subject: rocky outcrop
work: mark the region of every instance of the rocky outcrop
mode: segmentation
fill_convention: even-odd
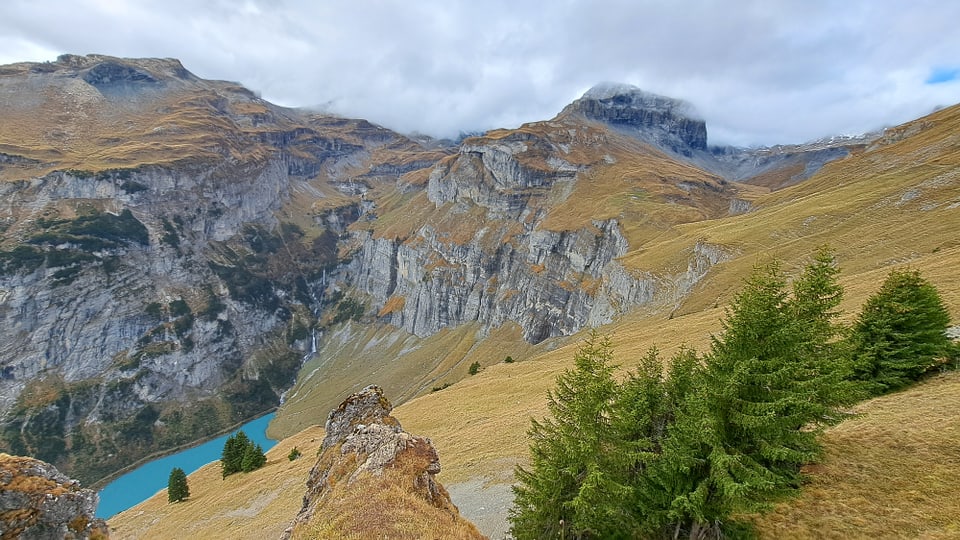
[[[707,132],[705,123],[689,103],[679,100],[647,92],[631,85],[605,83],[594,87],[564,109],[563,113],[578,113],[589,119],[605,122],[628,132],[657,146],[677,154],[688,156],[707,149]]]
[[[449,538],[483,538],[473,525],[463,519],[444,488],[434,477],[441,471],[438,454],[429,439],[405,432],[398,421],[390,415],[392,407],[379,387],[370,386],[350,396],[328,416],[325,426],[326,433],[317,463],[310,472],[302,509],[282,538],[312,538],[323,535],[319,531],[334,530],[345,536],[392,538],[407,537],[398,534],[404,530],[417,530],[425,537],[431,537],[430,524],[443,523],[443,536]]]
[[[19,538],[25,540],[104,539],[109,537],[108,527],[103,520],[94,518],[99,499],[95,491],[81,488],[78,482],[67,477],[51,465],[39,460],[0,453],[0,538],[7,539]]]

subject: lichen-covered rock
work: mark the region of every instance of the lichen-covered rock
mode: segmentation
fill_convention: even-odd
[[[99,500],[98,495],[92,490],[81,488],[78,482],[67,477],[50,464],[39,460],[0,453],[0,538],[30,540],[91,539],[108,538],[108,527],[103,520],[94,517]]]
[[[322,446],[323,450],[343,442],[354,433],[358,425],[383,424],[389,424],[399,430],[399,423],[389,415],[393,407],[383,394],[382,388],[376,386],[370,386],[350,396],[329,414],[325,424],[325,436]]]
[[[317,463],[311,471],[301,510],[283,538],[308,538],[323,537],[325,531],[335,531],[346,536],[396,538],[410,537],[392,532],[416,530],[431,538],[429,528],[441,522],[445,538],[484,538],[473,525],[462,518],[445,489],[434,477],[441,470],[438,453],[428,438],[412,435],[404,431],[398,421],[390,415],[392,407],[379,386],[369,386],[352,395],[331,412],[325,425],[326,434]]]

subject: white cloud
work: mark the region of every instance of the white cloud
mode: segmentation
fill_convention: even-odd
[[[712,143],[765,144],[800,141],[836,133],[853,133],[908,120],[942,105],[960,102],[960,84],[924,85],[934,67],[956,65],[960,58],[960,35],[953,27],[960,18],[960,2],[848,0],[638,2],[625,0],[520,2],[501,0],[483,2],[375,0],[349,3],[298,1],[195,1],[9,0],[0,4],[0,62],[53,59],[59,53],[176,57],[198,76],[239,81],[271,100],[289,106],[329,105],[334,112],[368,119],[399,130],[451,135],[463,130],[516,126],[523,122],[549,118],[595,82],[620,81],[693,102],[706,119]]]

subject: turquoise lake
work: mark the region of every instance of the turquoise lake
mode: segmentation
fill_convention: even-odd
[[[278,442],[267,438],[265,429],[276,413],[272,413],[247,423],[227,434],[202,444],[149,462],[120,477],[108,484],[99,492],[100,500],[95,516],[107,519],[120,512],[130,508],[151,497],[159,491],[166,489],[171,470],[176,467],[183,469],[188,475],[206,464],[220,459],[225,441],[231,435],[242,429],[252,441],[260,444],[265,452]]]

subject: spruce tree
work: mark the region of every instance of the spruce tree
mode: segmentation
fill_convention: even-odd
[[[242,472],[250,472],[256,469],[256,457],[254,445],[250,444],[245,447],[241,462],[241,468]]]
[[[179,502],[189,497],[190,494],[186,475],[182,468],[172,468],[168,481],[168,502]]]
[[[236,451],[236,439],[232,434],[225,441],[221,457],[221,467],[222,477],[225,478],[229,475],[234,473],[232,465]]]
[[[265,454],[262,449],[261,445],[248,441],[241,459],[241,472],[250,472],[263,466],[266,462]]]
[[[814,384],[807,386],[809,401],[828,405],[819,412],[824,416],[817,421],[826,424],[834,423],[843,417],[833,417],[837,403],[851,403],[864,396],[860,386],[849,381],[853,372],[852,355],[848,340],[849,328],[838,321],[842,311],[838,309],[843,297],[843,287],[838,283],[839,270],[832,250],[824,246],[816,251],[812,260],[793,284],[793,297],[788,301],[787,308],[794,321],[796,335],[800,338],[801,364],[806,373],[815,373]]]
[[[801,328],[809,337],[809,345],[818,349],[818,353],[825,354],[836,359],[839,352],[836,348],[836,339],[842,333],[843,327],[836,321],[840,315],[838,307],[843,297],[843,288],[838,282],[839,270],[833,252],[824,245],[816,251],[812,262],[807,265],[802,274],[793,282],[793,298],[788,302],[793,315],[801,321]]]
[[[534,420],[528,433],[531,440],[531,468],[518,467],[516,471],[515,501],[509,517],[514,538],[584,538],[590,535],[589,524],[578,522],[578,507],[583,505],[575,501],[583,490],[592,490],[600,474],[597,460],[608,449],[610,405],[617,385],[613,379],[612,346],[609,337],[592,332],[575,354],[573,370],[565,370],[558,378],[556,390],[548,393],[549,417],[540,422]]]
[[[248,446],[252,446],[253,444],[242,430],[226,439],[222,453],[221,461],[222,475],[224,478],[228,475],[243,471],[243,459]]]
[[[710,353],[706,357],[700,389],[689,394],[678,409],[657,474],[683,486],[666,508],[675,528],[693,537],[719,535],[730,515],[764,509],[769,503],[800,488],[800,466],[816,458],[821,450],[817,436],[824,426],[834,424],[843,417],[839,407],[855,399],[836,364],[820,354],[828,348],[828,336],[833,335],[831,310],[839,300],[834,278],[822,259],[811,264],[797,282],[798,293],[792,300],[787,296],[785,279],[777,262],[757,267],[736,297],[722,324],[723,332],[713,339]]]
[[[900,388],[915,380],[938,365],[949,353],[951,345],[945,332],[949,322],[949,315],[935,287],[923,278],[917,270],[892,270],[878,292],[867,300],[853,328],[852,339],[855,356],[855,377],[867,384],[873,393],[882,393]]]

